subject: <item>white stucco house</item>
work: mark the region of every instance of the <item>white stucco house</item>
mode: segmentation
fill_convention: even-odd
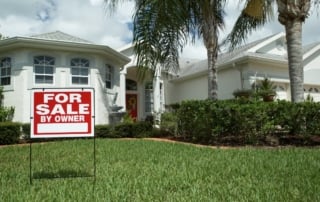
[[[90,87],[95,89],[95,124],[107,124],[112,122],[110,116],[113,112],[113,106],[121,106],[120,111],[128,111],[132,117],[138,120],[146,119],[150,115],[156,116],[165,111],[167,105],[180,102],[189,99],[204,99],[208,98],[207,64],[206,60],[182,58],[180,62],[180,70],[177,74],[163,75],[160,65],[153,75],[141,81],[137,78],[137,67],[132,44],[118,50],[114,50],[105,45],[100,45],[57,31],[28,37],[16,37],[0,40],[0,83],[4,90],[4,106],[15,106],[14,121],[26,123],[30,121],[30,91],[34,88],[57,88]],[[290,89],[285,34],[279,33],[240,47],[233,51],[220,54],[218,60],[218,82],[219,88],[218,95],[219,99],[228,99],[233,98],[233,92],[237,89],[246,89],[251,88],[252,83],[267,77],[273,81],[276,87],[278,99],[290,100]],[[305,95],[310,94],[315,101],[320,101],[320,50],[320,43],[314,43],[304,47],[304,81]]]
[[[94,44],[93,43],[59,31],[27,37],[14,37],[0,40],[0,66],[1,70],[0,77],[0,83],[4,91],[4,95],[3,106],[12,106],[16,109],[13,120],[24,123],[30,122],[30,113],[31,89],[36,88],[69,88],[90,87],[95,89],[95,124],[101,124],[108,123],[111,110],[110,106],[117,104],[121,106],[122,97],[126,96],[124,86],[120,86],[120,69],[131,60],[117,51],[107,46]]]
[[[275,84],[277,95],[276,99],[291,100],[289,78],[285,33],[279,33],[248,44],[238,48],[233,51],[220,54],[217,61],[218,71],[218,99],[228,99],[233,98],[233,92],[238,89],[248,89],[252,88],[252,84],[267,77]],[[208,89],[207,77],[208,73],[206,60],[194,61],[182,58],[180,67],[181,67],[180,73],[174,78],[170,79],[166,87],[166,104],[178,102],[188,99],[207,99]],[[314,101],[320,101],[320,42],[316,42],[303,47],[304,77],[304,85],[305,97],[309,94],[313,97]]]

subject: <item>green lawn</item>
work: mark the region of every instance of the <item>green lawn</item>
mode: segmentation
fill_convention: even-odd
[[[256,149],[252,148],[232,149],[219,149],[201,148],[188,145],[142,140],[118,140],[96,139],[96,183],[93,177],[87,177],[94,173],[93,148],[93,140],[76,140],[32,145],[32,172],[34,177],[32,186],[29,182],[29,146],[10,146],[0,148],[0,201],[156,201],[310,201],[320,201],[320,149],[295,148],[275,149]],[[68,178],[68,176],[78,176],[78,178]]]

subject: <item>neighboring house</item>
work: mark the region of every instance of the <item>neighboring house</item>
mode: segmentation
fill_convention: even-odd
[[[279,33],[251,43],[238,48],[233,51],[220,54],[217,61],[218,71],[218,95],[219,99],[228,99],[233,98],[233,92],[238,89],[251,89],[253,84],[266,77],[273,81],[277,95],[276,99],[291,100],[286,46],[285,33]],[[207,77],[208,73],[207,66],[207,60],[194,61],[183,59],[181,62],[181,69],[179,74],[174,78],[169,80],[166,89],[166,103],[169,104],[179,102],[188,99],[207,99],[208,85]],[[305,97],[309,94],[313,97],[314,101],[320,101],[320,43],[319,42],[304,46],[303,54],[304,68],[304,83]]]
[[[95,88],[95,123],[98,124],[110,123],[111,106],[116,105],[125,105],[121,101],[125,91],[124,86],[120,86],[120,69],[131,60],[129,58],[105,45],[98,45],[93,43],[58,31],[28,37],[14,37],[5,39],[0,41],[0,83],[4,89],[4,106],[15,106],[14,121],[25,123],[30,121],[30,110],[31,92],[32,88],[78,88],[82,87]]]

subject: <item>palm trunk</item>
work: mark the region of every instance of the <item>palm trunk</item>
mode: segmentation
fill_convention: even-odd
[[[303,62],[302,39],[302,24],[307,17],[310,9],[310,0],[302,0],[298,1],[294,0],[277,0],[278,10],[278,19],[281,24],[285,26],[286,32],[287,45],[288,59],[289,73],[291,93],[291,102],[302,102],[304,99],[304,94],[303,85],[304,79]]]
[[[303,69],[303,65],[302,38],[302,24],[301,20],[297,19],[293,19],[295,20],[288,20],[285,25],[286,31],[287,47],[288,57],[289,73],[291,93],[291,101],[294,102],[302,102],[304,99],[303,81],[304,75]]]
[[[218,29],[217,24],[215,24],[214,16],[212,15],[207,15],[206,17],[205,24],[202,31],[203,32],[203,36],[204,44],[207,50],[208,70],[208,99],[213,100],[217,100],[218,98],[218,89],[217,68],[216,63],[218,55]]]
[[[208,98],[212,100],[217,100],[218,98],[218,93],[217,74],[217,68],[216,64],[217,58],[217,48],[216,48],[212,46],[211,47],[207,47],[207,51],[208,67]]]

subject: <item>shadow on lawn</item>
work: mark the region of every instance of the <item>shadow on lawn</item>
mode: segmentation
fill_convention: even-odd
[[[66,170],[60,170],[56,172],[49,172],[45,171],[41,172],[37,172],[33,173],[33,179],[47,179],[64,178],[74,178],[89,177],[93,177],[93,174],[91,174],[88,172],[84,171]]]

